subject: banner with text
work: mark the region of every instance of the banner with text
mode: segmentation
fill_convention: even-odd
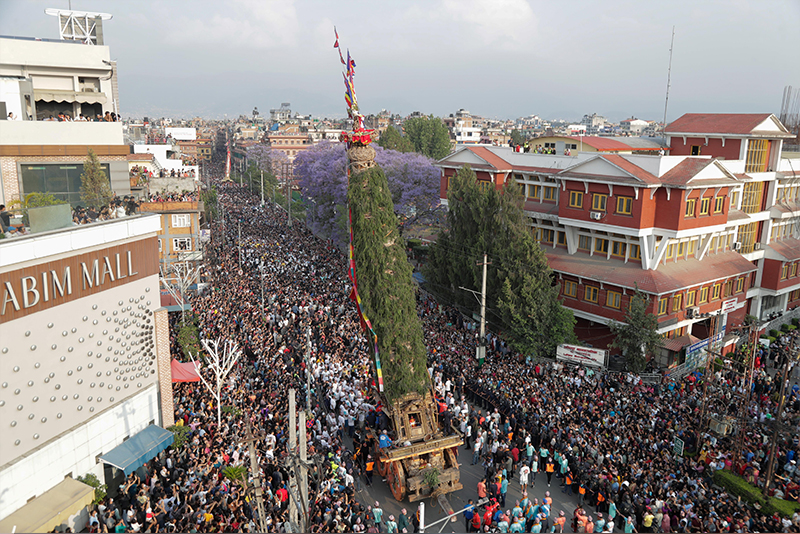
[[[606,367],[608,355],[608,351],[606,350],[570,345],[563,344],[558,346],[557,351],[557,359],[571,363],[599,367]]]

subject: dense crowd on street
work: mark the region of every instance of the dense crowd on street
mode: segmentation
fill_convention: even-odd
[[[288,485],[293,458],[288,452],[288,391],[295,388],[298,410],[308,409],[310,502],[306,529],[311,532],[415,532],[418,518],[404,509],[399,517],[385,514],[379,502],[359,499],[365,486],[375,483],[373,445],[365,437],[364,428],[388,429],[386,417],[376,408],[370,354],[351,300],[343,255],[328,242],[315,237],[300,223],[288,228],[283,210],[273,205],[262,206],[245,189],[233,184],[219,186],[220,201],[225,203],[225,220],[215,222],[214,238],[205,251],[209,289],[193,299],[194,318],[204,339],[233,339],[243,351],[222,392],[223,419],[217,425],[217,405],[199,381],[174,385],[175,424],[188,428],[184,445],[173,447],[127,478],[116,497],[104,500],[89,520],[94,531],[140,532],[255,532],[261,530],[251,493],[222,474],[227,465],[250,467],[247,431],[259,437],[256,444],[266,515],[265,528],[272,533],[288,530],[290,500],[299,498]],[[779,387],[766,357],[760,360],[749,413],[750,428],[741,463],[732,457],[733,441],[696,430],[702,391],[693,374],[675,384],[647,385],[634,375],[613,375],[551,362],[526,361],[493,335],[488,335],[488,359],[481,368],[475,367],[475,326],[421,292],[418,304],[429,352],[430,371],[445,428],[457,427],[485,475],[473,497],[491,499],[485,506],[463,513],[463,529],[474,532],[800,532],[800,514],[785,519],[761,513],[715,485],[711,477],[717,469],[734,469],[762,484],[771,427],[764,423],[775,415],[774,393]],[[797,499],[799,474],[795,463],[799,451],[796,425],[779,441],[774,488],[785,497]],[[733,372],[723,368],[713,374],[712,398],[731,400],[744,385]],[[552,509],[551,491],[572,494],[578,506],[567,510]],[[784,421],[798,421],[800,393],[792,390]],[[707,412],[721,418],[738,407],[722,400],[708,405]],[[682,438],[690,455],[676,458],[673,448],[676,437]],[[171,333],[173,355],[180,355],[177,317]],[[510,489],[522,491],[519,501],[505,500]],[[777,350],[776,367],[789,352]],[[532,494],[548,485],[541,500]]]

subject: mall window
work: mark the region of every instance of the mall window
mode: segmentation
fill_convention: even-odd
[[[619,309],[621,300],[621,293],[613,291],[607,291],[607,299],[606,306],[614,308]]]
[[[667,297],[663,297],[659,299],[658,310],[658,315],[662,315],[666,314],[668,305],[668,299]]]
[[[689,257],[693,257],[695,255],[698,241],[696,240],[698,239],[694,239],[688,242],[688,255]]]
[[[621,196],[617,198],[617,204],[616,213],[623,215],[632,215],[632,206],[633,198]]]
[[[724,209],[724,197],[720,196],[719,196],[715,198],[714,209],[714,213],[717,214],[722,213]]]
[[[598,303],[599,288],[592,286],[585,286],[585,292],[584,299],[589,302]]]
[[[592,210],[597,211],[606,211],[606,205],[608,196],[604,194],[593,194],[592,205]]]
[[[565,232],[558,232],[557,235],[557,243],[560,245],[567,245]]]
[[[577,283],[573,281],[565,280],[564,283],[564,296],[576,297],[577,293]]]
[[[550,229],[541,229],[540,238],[541,236],[541,241],[545,243],[551,244],[553,243],[554,235],[554,230]]]
[[[687,291],[686,298],[686,307],[690,307],[695,305],[696,294],[696,290],[689,290],[691,291]]]
[[[599,238],[595,240],[595,251],[598,252],[604,253],[608,253],[609,247],[609,243],[607,239],[601,239]]]
[[[736,290],[737,293],[741,293],[744,289],[744,284],[745,278],[741,277],[737,279]]]
[[[578,248],[582,250],[590,250],[591,246],[591,237],[583,235],[582,235],[580,236],[579,237],[579,241]]]
[[[22,195],[36,192],[51,194],[59,199],[67,202],[74,207],[82,203],[81,194],[81,176],[83,169],[83,163],[73,164],[37,164],[33,165],[21,164],[20,168],[22,181]],[[110,172],[108,164],[100,164],[110,184]]]
[[[682,309],[683,294],[675,294],[673,297],[673,304],[672,308],[673,312],[676,312]]]
[[[583,198],[583,193],[579,191],[570,191],[569,207],[574,208],[582,208]]]
[[[640,253],[641,254],[640,246],[636,244],[632,244],[630,247],[630,251],[629,256],[630,259],[641,259]]]
[[[720,298],[721,290],[721,285],[720,283],[716,283],[713,287],[712,292],[712,300],[715,300]]]
[[[699,302],[700,304],[708,302],[708,293],[709,289],[708,286],[707,286],[700,288],[700,297]]]
[[[556,201],[557,195],[557,188],[555,187],[544,187],[544,200],[547,201]]]
[[[612,244],[612,256],[623,257],[625,256],[627,245],[623,242],[614,241]]]
[[[529,199],[534,199],[538,200],[540,192],[540,186],[538,185],[533,185],[529,184],[528,187],[528,195],[527,195]]]
[[[675,245],[676,244],[672,243],[667,246],[666,255],[666,259],[668,260],[673,258],[675,254]]]
[[[788,276],[789,269],[789,265],[788,264],[784,264],[782,268],[781,279],[786,279]]]
[[[679,258],[683,258],[685,254],[686,250],[687,242],[680,242],[678,243],[677,252],[677,257]]]
[[[730,193],[730,209],[738,209],[738,207],[739,191],[734,191]]]
[[[797,274],[798,263],[792,263],[791,268],[790,275],[791,277],[795,277]]]

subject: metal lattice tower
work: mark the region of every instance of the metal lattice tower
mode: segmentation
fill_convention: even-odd
[[[48,15],[57,17],[59,24],[59,35],[61,40],[78,41],[91,45],[104,45],[103,39],[102,21],[106,20],[110,20],[113,16],[107,13],[66,10],[54,8],[47,8],[44,12]]]

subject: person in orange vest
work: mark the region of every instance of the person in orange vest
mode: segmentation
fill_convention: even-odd
[[[546,463],[545,468],[547,478],[548,486],[549,488],[551,485],[551,479],[555,470],[555,465],[552,457],[549,457]]]
[[[557,519],[554,520],[554,532],[559,533],[563,533],[566,520],[565,513],[563,510],[561,510]]]
[[[568,471],[565,476],[564,484],[564,488],[561,493],[566,493],[571,496],[573,493],[572,487],[573,479],[571,471]]]
[[[366,478],[367,486],[371,486],[372,482],[374,467],[374,460],[371,455],[368,455],[366,463],[365,476]]]
[[[579,491],[578,489],[579,497],[579,504],[581,505],[583,504],[586,492],[586,488],[583,482],[582,481],[579,485]]]

